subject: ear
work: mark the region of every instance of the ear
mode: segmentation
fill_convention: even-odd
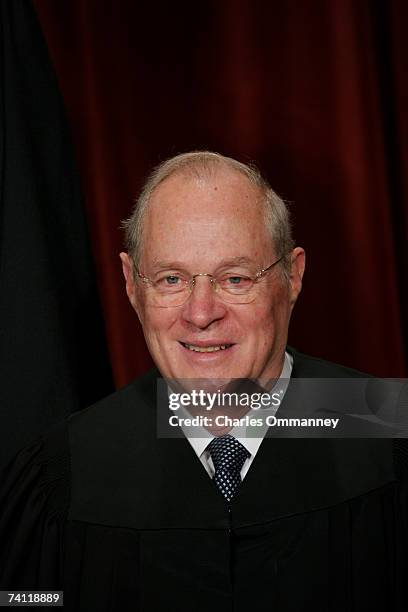
[[[300,247],[296,247],[291,254],[291,259],[290,288],[290,304],[292,309],[295,304],[302,287],[302,280],[305,268],[305,251]]]
[[[138,312],[137,294],[137,290],[134,277],[134,266],[132,260],[127,253],[121,251],[120,257],[122,264],[122,269],[126,284],[126,292],[130,302],[135,311]]]

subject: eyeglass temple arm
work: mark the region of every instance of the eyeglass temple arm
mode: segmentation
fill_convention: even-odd
[[[151,279],[146,276],[142,273],[136,268],[136,271],[137,275],[141,280],[145,281],[152,282]]]
[[[260,278],[267,272],[280,262],[283,258],[283,256],[281,256],[278,260],[274,262],[268,267],[259,271],[256,275],[256,278]]]

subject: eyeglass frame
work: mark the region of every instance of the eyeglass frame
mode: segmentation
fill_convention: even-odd
[[[191,296],[195,283],[195,279],[198,277],[210,277],[211,286],[216,294],[217,292],[217,278],[213,274],[207,273],[198,273],[193,275],[192,275],[188,281],[186,281],[186,289],[188,286]],[[268,272],[275,266],[283,260],[284,256],[282,255],[279,259],[274,262],[269,266],[258,271],[253,279],[254,284],[260,280]],[[145,275],[136,268],[135,269],[137,275],[144,283],[149,282],[154,288],[156,282],[151,279]],[[185,301],[180,304],[180,306],[187,302],[189,298],[188,297]],[[184,288],[179,291],[184,291]]]

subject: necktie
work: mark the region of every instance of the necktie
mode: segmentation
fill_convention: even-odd
[[[213,480],[217,487],[229,504],[236,493],[241,483],[241,477],[240,473],[245,461],[251,455],[237,439],[230,435],[224,435],[213,439],[207,447],[213,462],[215,470]]]

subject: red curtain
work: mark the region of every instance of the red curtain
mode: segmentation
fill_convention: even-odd
[[[210,0],[206,2],[140,3],[129,0],[34,0],[49,47],[69,115],[84,190],[113,369],[118,387],[151,365],[138,322],[125,297],[118,256],[121,246],[120,219],[127,215],[147,170],[167,156],[191,149],[206,148],[259,163],[274,188],[292,204],[297,243],[305,247],[308,255],[304,289],[294,313],[289,341],[302,350],[382,376],[407,375],[407,247],[408,91],[407,3],[354,0],[316,0],[312,2],[245,0]]]

